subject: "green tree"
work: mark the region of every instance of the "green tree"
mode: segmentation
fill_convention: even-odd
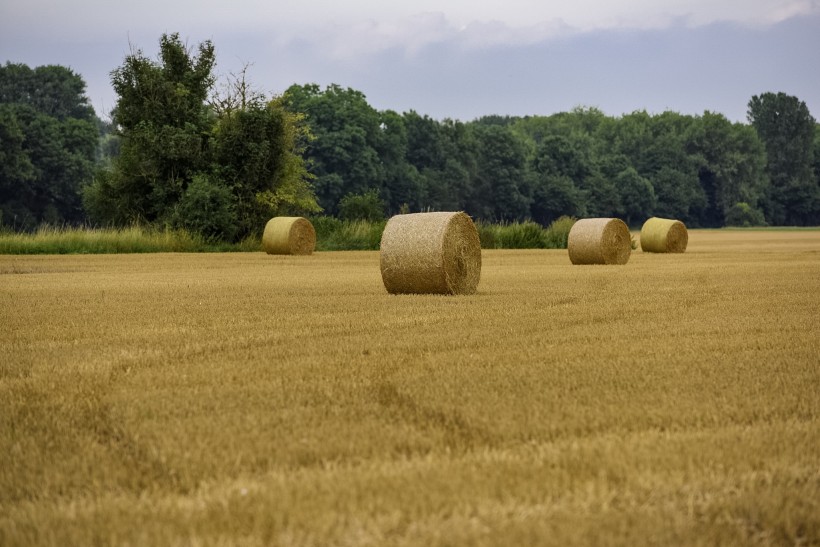
[[[374,188],[361,194],[347,194],[340,200],[339,207],[339,215],[342,219],[349,220],[356,220],[379,221],[384,219],[384,214],[385,204],[380,198],[378,193]]]
[[[81,78],[66,67],[48,66],[31,69],[25,65],[8,63],[0,68],[0,147],[3,157],[0,161],[0,215],[4,223],[24,229],[32,229],[41,221],[56,224],[81,222],[84,216],[80,196],[80,187],[90,180],[93,172],[98,139],[97,119],[84,94],[85,84]]]
[[[471,127],[477,143],[477,157],[478,171],[474,179],[473,190],[468,206],[468,213],[476,217],[501,221],[510,220],[522,220],[530,216],[531,191],[527,179],[525,147],[519,136],[506,125],[479,124]]]
[[[548,174],[538,174],[533,189],[533,201],[531,207],[532,220],[546,226],[562,216],[582,217],[586,214],[584,194],[575,185],[571,178],[567,176]]]
[[[580,189],[592,174],[594,169],[584,152],[585,148],[581,147],[575,139],[560,134],[552,135],[542,135],[532,162],[534,182],[533,187],[533,201],[531,207],[532,218],[543,225],[547,225],[561,216],[584,216],[586,212],[586,194]]]
[[[726,226],[750,227],[755,226],[763,226],[766,224],[762,211],[755,208],[744,202],[738,202],[728,209],[726,213]]]
[[[230,189],[223,185],[217,180],[213,180],[202,174],[197,174],[193,179],[175,208],[173,221],[174,225],[202,235],[209,241],[230,240],[235,237],[239,224],[236,213],[235,201]]]
[[[694,118],[685,134],[687,150],[691,160],[697,168],[699,181],[707,201],[706,208],[702,210],[701,225],[717,227],[724,226],[728,209],[738,202],[748,203],[755,207],[761,199],[766,184],[765,163],[765,151],[754,129],[747,125],[730,123],[722,114],[706,112],[700,117]]]
[[[663,218],[679,219],[692,227],[699,226],[707,205],[707,199],[696,172],[684,172],[674,167],[664,166],[652,178],[653,186],[656,196],[655,214]]]
[[[419,210],[423,201],[424,192],[423,181],[416,167],[407,160],[408,140],[408,134],[404,118],[395,112],[389,110],[380,113],[380,120],[381,137],[379,141],[379,156],[382,162],[384,170],[383,194],[386,199],[388,210],[392,213],[396,213],[404,207],[414,210]]]
[[[233,197],[238,226],[236,232],[241,237],[257,232],[271,216],[303,214],[320,211],[310,184],[312,179],[307,170],[302,154],[305,144],[309,137],[301,117],[286,110],[279,98],[269,101],[247,102],[240,108],[222,112],[215,121],[208,143],[209,178],[216,183],[229,189]]]
[[[781,92],[769,93],[753,96],[748,105],[748,118],[765,146],[767,159],[767,171],[770,183],[766,197],[763,203],[768,222],[772,224],[806,225],[820,222],[820,183],[813,173],[815,128],[816,122],[803,101]]]
[[[629,226],[636,226],[648,217],[652,215],[656,204],[656,199],[654,188],[649,180],[639,175],[633,167],[628,167],[619,173],[615,179],[615,184],[618,189],[623,210],[624,220]]]
[[[36,224],[36,220],[26,204],[33,198],[31,183],[36,177],[35,169],[27,152],[24,147],[25,136],[22,128],[16,117],[14,108],[6,104],[0,104],[0,226],[4,224],[17,227],[19,217],[19,224],[23,226]]]
[[[160,39],[159,63],[149,59],[138,49],[126,56],[123,65],[112,72],[112,85],[119,98],[111,115],[120,137],[120,154],[114,162],[111,172],[98,178],[86,194],[86,205],[98,221],[121,223],[130,221],[169,222],[174,212],[174,206],[181,198],[195,174],[208,171],[207,145],[214,119],[206,103],[214,79],[212,72],[215,63],[214,48],[209,40],[199,45],[198,55],[192,56],[177,34],[164,35]],[[108,209],[104,204],[115,204],[115,209]]]
[[[159,62],[148,59],[138,50],[127,56],[123,65],[112,73],[112,82],[119,97],[112,116],[120,137],[120,153],[108,169],[101,171],[85,192],[85,204],[95,220],[120,224],[137,221],[178,225],[202,232],[206,237],[237,238],[260,232],[267,219],[278,214],[300,214],[319,211],[302,154],[310,136],[300,115],[286,110],[282,98],[267,100],[263,94],[254,91],[245,78],[245,71],[231,78],[219,89],[214,88],[214,47],[208,40],[200,44],[196,56],[183,45],[177,34],[161,36]],[[210,226],[195,212],[199,205],[211,208],[221,219]],[[228,228],[228,219],[235,225]]]
[[[15,64],[7,62],[5,66],[0,66],[0,104],[14,104],[31,106],[35,111],[49,117],[61,120],[68,118],[93,122],[96,117],[93,109],[84,93],[86,85],[83,79],[69,68],[57,65],[40,66],[33,69],[24,64]]]
[[[311,171],[316,177],[316,192],[319,203],[324,210],[332,214],[338,213],[338,204],[341,197],[349,193],[360,194],[372,189],[382,190],[385,178],[384,166],[379,155],[382,137],[381,120],[379,113],[369,105],[361,92],[333,84],[322,90],[315,84],[290,86],[284,95],[284,106],[293,113],[303,113],[314,137],[305,150]]]

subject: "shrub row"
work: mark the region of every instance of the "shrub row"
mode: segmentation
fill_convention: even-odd
[[[99,254],[120,253],[257,251],[260,247],[259,237],[249,237],[238,243],[221,243],[184,229],[158,229],[136,225],[128,228],[55,227],[46,225],[31,233],[0,232],[0,254]],[[566,248],[568,233],[575,219],[561,216],[546,229],[534,222],[491,224],[477,223],[482,249]],[[317,236],[317,251],[345,250],[378,250],[386,221],[344,220],[327,216],[311,217]]]

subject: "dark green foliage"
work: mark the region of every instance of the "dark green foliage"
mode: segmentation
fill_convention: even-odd
[[[542,226],[532,221],[528,221],[521,223],[515,223],[507,225],[502,224],[496,233],[495,240],[496,248],[517,249],[542,248],[546,246],[544,238],[544,230]]]
[[[568,237],[571,229],[577,219],[569,216],[563,216],[550,223],[544,235],[544,240],[546,248],[561,249],[566,249],[568,246]]]
[[[172,222],[175,227],[184,229],[201,235],[208,241],[232,241],[236,234],[238,226],[234,196],[228,188],[204,175],[195,175],[176,207]]]
[[[765,93],[750,99],[747,124],[732,123],[720,114],[706,112],[700,116],[639,111],[613,119],[596,109],[579,108],[549,116],[515,117],[490,115],[469,123],[446,119],[441,122],[414,112],[376,111],[361,92],[340,86],[294,85],[281,98],[270,101],[246,82],[245,71],[214,91],[215,47],[207,40],[191,51],[175,34],[161,36],[159,59],[151,60],[135,49],[112,74],[112,83],[119,97],[111,124],[98,121],[84,96],[84,81],[64,66],[29,67],[8,63],[0,69],[0,223],[28,230],[41,223],[80,223],[87,217],[101,224],[123,226],[137,222],[158,226],[182,226],[211,239],[256,237],[270,216],[315,213],[321,210],[348,219],[380,220],[398,212],[463,210],[477,220],[503,222],[508,231],[482,230],[482,242],[494,247],[554,245],[541,242],[540,228],[562,217],[618,217],[635,227],[650,215],[681,219],[690,227],[719,227],[728,224],[820,224],[820,129],[802,101],[783,93]]]
[[[669,112],[653,116],[643,110],[613,119],[594,109],[579,109],[546,117],[486,116],[469,124],[451,120],[437,121],[412,111],[399,115],[389,110],[380,114],[369,108],[362,94],[332,86],[321,92],[315,84],[289,89],[288,108],[306,112],[316,138],[308,150],[308,160],[313,167],[320,193],[329,211],[338,215],[341,197],[375,188],[386,203],[388,215],[403,211],[463,210],[477,220],[509,222],[512,226],[530,219],[544,226],[563,215],[579,217],[619,217],[635,227],[651,214],[683,220],[688,226],[725,226],[727,211],[737,203],[746,203],[753,209],[776,209],[766,170],[767,152],[754,127],[728,121],[723,115],[707,112],[698,117]],[[792,183],[787,188],[793,217],[805,222],[820,205],[820,194],[809,184]],[[497,232],[485,231],[480,234],[485,244],[502,245]],[[820,172],[820,162],[812,160],[812,169]],[[813,172],[812,183],[817,183],[817,174]]]
[[[795,97],[782,93],[765,93],[751,98],[748,107],[748,118],[765,146],[767,157],[766,169],[770,180],[763,202],[767,220],[771,224],[811,225],[820,223],[820,182],[814,170],[814,148],[816,121],[810,113],[805,103]]]
[[[738,202],[728,209],[726,213],[726,226],[745,227],[765,226],[766,222],[762,211],[751,207],[748,203],[742,202]]]
[[[517,222],[490,224],[480,222],[476,224],[482,248],[487,249],[513,249],[546,248],[545,232],[542,226],[531,221]]]
[[[316,177],[316,193],[319,204],[325,211],[335,214],[341,198],[348,193],[360,194],[370,189],[381,190],[385,176],[385,169],[379,153],[384,141],[379,113],[369,105],[361,92],[332,85],[323,91],[315,84],[291,86],[284,95],[284,106],[292,112],[306,114],[306,120],[315,139],[308,144],[306,152],[311,170]]]
[[[480,243],[482,249],[496,249],[496,231],[494,226],[478,222],[477,221],[476,226],[478,232]]]
[[[35,111],[48,117],[63,120],[69,118],[95,122],[95,114],[85,95],[85,82],[81,77],[68,68],[56,65],[41,66],[32,69],[26,65],[7,62],[5,66],[0,66],[0,104],[28,105]]]
[[[378,221],[384,220],[384,203],[379,196],[377,190],[373,189],[360,194],[348,194],[341,199],[338,207],[339,213],[339,217],[344,220],[355,220]]]
[[[294,115],[283,109],[279,100],[236,110],[218,117],[209,144],[209,154],[211,177],[220,180],[222,185],[230,190],[236,207],[237,221],[237,233],[243,237],[257,232],[274,215],[298,215],[319,210],[308,182],[310,178],[300,154],[301,150],[298,141],[305,136]]]
[[[320,216],[310,218],[317,235],[317,250],[322,251],[347,250],[376,250],[380,249],[381,236],[386,224],[386,220],[373,221],[359,220],[347,221],[328,216]]]
[[[82,222],[84,216],[80,196],[81,185],[89,181],[93,172],[98,140],[97,120],[84,95],[85,84],[81,77],[64,67],[46,66],[31,69],[25,65],[8,63],[0,68],[0,221],[17,229],[31,230],[39,223],[61,224]]]
[[[119,133],[119,153],[85,191],[85,204],[92,219],[105,224],[122,225],[135,222],[181,226],[211,240],[236,240],[260,233],[269,217],[283,214],[302,214],[319,210],[309,183],[310,177],[301,154],[308,136],[299,116],[284,109],[280,98],[269,101],[248,87],[244,72],[211,97],[213,84],[214,48],[208,40],[200,44],[196,56],[191,53],[175,34],[161,36],[159,61],[148,60],[138,49],[127,56],[123,65],[112,73],[112,83],[119,97],[113,116]]]
[[[538,223],[531,221],[494,224],[489,224],[481,222],[476,223],[480,241],[483,249],[532,249],[536,248],[563,249],[567,248],[567,243],[569,231],[577,219],[563,216],[551,222],[549,227],[545,229]]]
[[[477,173],[473,181],[471,194],[466,208],[467,212],[474,216],[504,221],[525,218],[530,215],[531,191],[528,183],[525,147],[520,137],[505,126],[497,125],[474,124],[472,128],[477,147]]]
[[[121,139],[120,154],[113,163],[111,176],[97,179],[87,192],[86,201],[93,219],[99,222],[120,224],[125,221],[169,222],[174,214],[175,208],[195,174],[208,172],[209,165],[207,154],[208,140],[213,121],[205,102],[214,80],[211,72],[215,62],[213,45],[208,41],[201,44],[197,56],[192,56],[177,34],[161,36],[159,63],[149,59],[138,49],[126,57],[123,65],[112,72],[112,85],[119,98],[112,114]],[[114,208],[106,208],[104,204],[113,204]]]
[[[649,180],[639,175],[633,167],[628,167],[616,175],[615,183],[620,195],[620,201],[623,207],[624,221],[631,226],[643,221],[646,217],[652,215],[656,204],[656,198],[653,185]]]

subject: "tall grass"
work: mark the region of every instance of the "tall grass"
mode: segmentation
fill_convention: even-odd
[[[551,223],[546,229],[539,224],[531,221],[495,224],[477,223],[482,249],[565,249],[567,245],[568,234],[576,219],[563,216]]]
[[[122,228],[55,227],[46,225],[31,233],[0,232],[0,254],[104,254],[127,253],[182,252],[214,252],[259,250],[259,239],[248,239],[238,243],[210,243],[199,235],[184,230],[158,229],[140,226]]]
[[[347,220],[341,220],[334,217],[322,216],[310,219],[317,233],[317,250],[322,251],[347,250],[379,250],[381,236],[387,221]]]
[[[160,229],[137,225],[125,228],[55,227],[46,225],[31,233],[17,233],[0,230],[0,254],[98,254],[176,252],[248,252],[261,250],[259,237],[250,237],[238,243],[212,242],[195,233],[180,229]],[[566,248],[568,233],[576,219],[561,217],[546,228],[532,221],[498,224],[476,223],[483,249],[499,249]],[[378,250],[386,221],[342,220],[327,215],[310,218],[317,234],[317,251],[352,250]]]

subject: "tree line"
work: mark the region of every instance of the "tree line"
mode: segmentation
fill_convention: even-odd
[[[697,116],[639,111],[613,118],[592,107],[546,116],[487,116],[468,122],[372,108],[362,92],[341,86],[293,85],[278,97],[267,97],[246,80],[246,70],[217,82],[214,46],[206,40],[194,50],[183,44],[176,33],[161,37],[159,59],[151,59],[134,49],[110,76],[118,99],[109,123],[100,122],[88,102],[82,77],[61,66],[30,67],[8,63],[0,69],[0,224],[28,230],[41,223],[119,225],[142,223],[185,228],[213,239],[236,240],[259,232],[266,219],[279,214],[324,214],[348,218],[380,218],[404,211],[463,210],[475,218],[492,222],[532,220],[545,225],[563,215],[618,217],[635,227],[651,215],[682,219],[689,227],[719,227],[727,225],[820,225],[820,128],[803,101],[784,93],[762,93],[748,102],[748,123],[733,123],[717,112]]]
[[[801,100],[783,93],[765,93],[749,100],[749,124],[733,123],[720,114],[708,112],[696,117],[669,111],[655,115],[640,111],[613,118],[594,108],[580,108],[550,116],[504,117],[490,115],[468,123],[451,120],[438,121],[412,111],[402,114],[372,109],[361,92],[332,85],[322,89],[313,84],[291,86],[283,96],[288,109],[303,113],[316,139],[307,146],[306,157],[316,178],[314,185],[319,204],[331,214],[344,214],[340,207],[351,196],[377,195],[389,215],[404,210],[464,210],[476,218],[493,221],[516,221],[531,219],[544,225],[563,215],[619,217],[635,227],[652,215],[681,219],[693,227],[720,227],[729,224],[820,225],[820,128]]]

